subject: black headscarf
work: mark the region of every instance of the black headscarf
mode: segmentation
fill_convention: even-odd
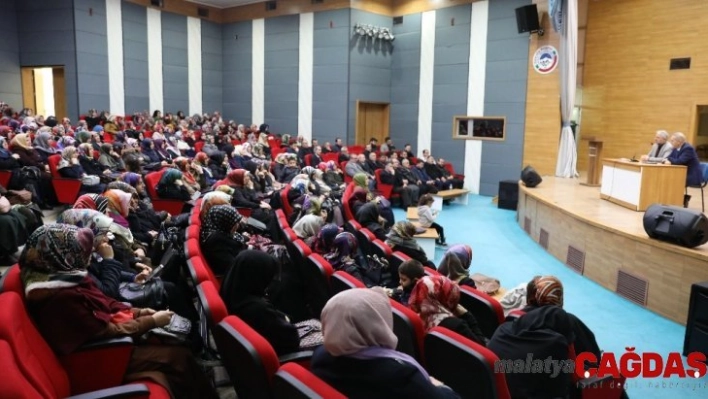
[[[502,324],[495,332],[487,347],[502,360],[520,361],[525,363],[528,355],[532,355],[534,360],[544,360],[549,357],[555,360],[569,360],[569,347],[575,340],[571,319],[563,309],[557,306],[544,306],[530,311],[516,320]],[[568,373],[561,373],[553,379],[550,374],[525,372],[515,372],[511,371],[506,376],[510,392],[512,397],[567,397],[572,384],[572,375]]]
[[[355,218],[361,225],[365,227],[371,224],[378,224],[379,212],[377,205],[374,203],[365,203],[357,212]]]
[[[239,253],[235,259],[233,264],[226,276],[222,285],[220,294],[225,303],[230,314],[239,314],[240,308],[245,306],[254,300],[263,300],[266,294],[266,290],[279,271],[279,265],[275,258],[262,251],[250,250],[246,250]]]

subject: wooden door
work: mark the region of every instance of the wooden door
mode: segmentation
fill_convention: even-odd
[[[380,144],[384,142],[384,138],[389,135],[389,127],[390,103],[371,102],[357,101],[356,130],[356,137],[355,144],[364,146],[370,142],[371,138],[376,138]]]
[[[35,113],[37,109],[36,104],[36,98],[34,72],[34,67],[22,67],[21,70],[21,78],[23,101],[23,108],[31,108]]]
[[[67,117],[66,100],[65,84],[64,67],[52,67],[53,77],[53,92],[55,108],[55,115],[58,121],[63,117]]]

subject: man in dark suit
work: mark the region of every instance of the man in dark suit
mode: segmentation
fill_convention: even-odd
[[[695,149],[690,144],[686,142],[686,138],[683,133],[677,132],[671,136],[670,142],[673,148],[672,153],[664,160],[664,164],[675,165],[683,165],[687,166],[687,171],[686,186],[700,186],[703,179],[701,165]],[[684,195],[684,207],[687,208],[691,197],[690,195]]]

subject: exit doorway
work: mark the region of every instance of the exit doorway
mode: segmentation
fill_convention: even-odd
[[[65,85],[64,66],[44,66],[42,67],[22,67],[21,72],[23,103],[24,108],[29,108],[33,110],[36,115],[42,115],[46,117],[51,115],[55,116],[59,119],[67,116],[66,105]]]
[[[356,111],[356,135],[355,144],[363,146],[369,143],[372,138],[377,138],[379,145],[384,142],[384,138],[389,136],[390,104],[381,102],[367,102],[358,100]]]

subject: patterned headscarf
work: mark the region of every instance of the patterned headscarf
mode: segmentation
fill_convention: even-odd
[[[214,191],[206,194],[202,199],[200,210],[200,220],[204,222],[209,211],[213,207],[219,205],[229,205],[232,199],[231,195],[228,194],[221,191]]]
[[[105,192],[104,195],[107,199],[109,204],[109,209],[110,209],[124,217],[128,216],[130,209],[131,194],[127,193],[127,192],[115,189],[112,189]]]
[[[555,276],[544,276],[535,280],[535,285],[536,289],[535,296],[535,305],[539,306],[552,305],[563,307],[563,287],[561,282]]]
[[[212,207],[208,212],[200,230],[200,240],[202,243],[206,242],[213,233],[219,232],[227,234],[231,234],[234,226],[242,220],[242,216],[234,208],[229,205],[218,205]]]
[[[453,312],[459,304],[460,296],[459,286],[445,276],[426,276],[418,280],[412,291],[409,301],[410,308],[415,312],[419,313],[425,325],[426,331],[428,331],[445,319],[453,316]]]
[[[337,235],[333,241],[331,251],[323,257],[332,265],[335,270],[339,270],[353,262],[351,256],[356,253],[358,243],[354,235],[348,232],[342,232]]]
[[[59,273],[70,273],[78,271],[84,271],[88,266],[93,246],[93,233],[89,230],[66,224],[50,224],[40,226],[28,239],[19,260],[19,264],[22,271],[28,270],[50,274]]]
[[[330,252],[332,248],[333,242],[341,230],[336,224],[328,224],[323,226],[318,234],[314,244],[314,252],[324,255]]]
[[[108,199],[100,195],[96,194],[86,194],[79,197],[76,201],[73,206],[74,209],[91,209],[103,213],[107,210],[108,204]]]

